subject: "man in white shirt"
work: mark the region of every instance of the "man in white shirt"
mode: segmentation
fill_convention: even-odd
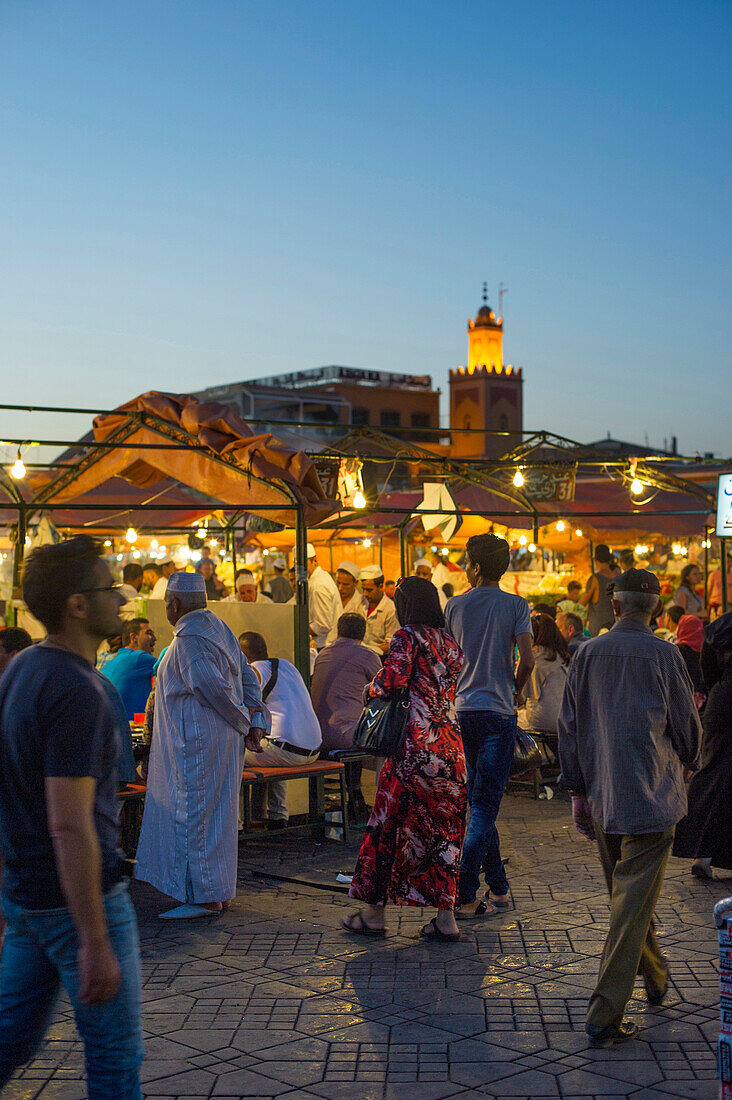
[[[292,663],[282,658],[269,658],[265,639],[257,632],[244,632],[238,637],[241,649],[260,680],[263,700],[271,716],[271,727],[261,743],[259,752],[246,751],[244,765],[249,766],[277,767],[300,766],[318,758],[322,739],[320,725],[312,705],[310,695],[300,674]],[[254,788],[252,795],[252,815],[257,820],[267,819],[269,828],[283,827],[288,819],[286,781],[274,781],[266,785]]]
[[[235,590],[233,594],[225,598],[224,602],[261,603],[272,604],[272,599],[258,588],[254,574],[248,568],[236,572],[235,585]]]
[[[167,588],[168,579],[176,570],[176,564],[171,560],[167,560],[162,563],[162,575],[155,584],[150,595],[150,599],[164,599]]]
[[[310,632],[314,639],[315,648],[319,651],[326,645],[330,636],[335,637],[337,632],[337,622],[343,610],[339,591],[331,575],[318,565],[315,549],[309,542],[307,547],[308,565],[308,590],[309,624]]]
[[[122,575],[123,579],[123,583],[120,587],[120,593],[124,598],[125,602],[129,602],[137,598],[140,592],[143,581],[143,569],[137,562],[131,562],[124,566]]]
[[[336,585],[339,591],[342,605],[341,614],[354,613],[366,618],[366,604],[363,596],[357,587],[361,572],[358,566],[350,561],[346,560],[341,562],[337,568],[335,577]]]
[[[378,565],[368,565],[361,570],[361,580],[363,592],[367,602],[367,626],[364,644],[380,656],[386,653],[393,635],[399,627],[395,604],[384,594],[384,578],[382,567]]]

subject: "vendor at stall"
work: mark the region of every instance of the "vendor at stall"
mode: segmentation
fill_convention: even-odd
[[[339,591],[342,605],[341,614],[355,613],[366,619],[366,600],[358,588],[361,572],[360,568],[351,561],[343,560],[337,568],[335,577],[336,585]]]
[[[386,653],[393,635],[399,627],[395,605],[384,593],[384,574],[381,566],[375,564],[364,567],[361,571],[361,581],[364,595],[367,601],[367,625],[366,634],[363,644],[380,656]]]
[[[236,573],[234,594],[228,596],[224,602],[235,602],[265,604],[272,605],[273,601],[271,597],[259,590],[254,574],[249,569],[242,569]]]

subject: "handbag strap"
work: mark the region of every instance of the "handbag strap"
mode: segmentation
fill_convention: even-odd
[[[276,685],[278,679],[279,667],[279,659],[275,657],[270,659],[271,669],[270,676],[262,691],[262,701],[265,702]]]

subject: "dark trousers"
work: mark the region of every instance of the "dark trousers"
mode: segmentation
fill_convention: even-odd
[[[626,1005],[631,997],[637,973],[642,975],[648,992],[660,993],[666,984],[667,968],[660,951],[653,924],[653,914],[661,890],[666,864],[673,844],[674,828],[658,833],[624,836],[605,833],[595,824],[600,857],[610,897],[610,920],[596,987],[590,999],[586,1026],[590,1033],[621,1022]]]
[[[458,715],[467,766],[470,815],[464,842],[460,869],[459,904],[470,904],[475,901],[480,882],[480,873],[482,868],[489,888],[497,895],[505,894],[509,888],[500,853],[499,834],[495,824],[514,756],[517,726],[516,716],[488,711],[461,711]]]

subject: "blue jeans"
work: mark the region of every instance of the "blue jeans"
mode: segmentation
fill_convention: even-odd
[[[458,715],[467,766],[470,815],[465,837],[460,868],[459,904],[471,904],[475,901],[480,882],[481,867],[484,872],[487,885],[497,895],[505,894],[509,887],[501,858],[498,832],[495,824],[514,756],[517,727],[517,717],[489,711],[461,711]]]
[[[110,938],[120,965],[120,985],[115,998],[101,1005],[86,1005],[78,1000],[79,982],[77,967],[78,937],[68,908],[33,910],[20,908],[3,897],[2,904],[7,926],[0,964],[0,1091],[18,1066],[31,1059],[44,1036],[60,985],[64,987],[73,1007],[77,1026],[84,1042],[89,1100],[142,1100],[138,1069],[144,1057],[141,1027],[141,985],[137,921],[125,884],[119,884],[105,895],[104,902]]]

